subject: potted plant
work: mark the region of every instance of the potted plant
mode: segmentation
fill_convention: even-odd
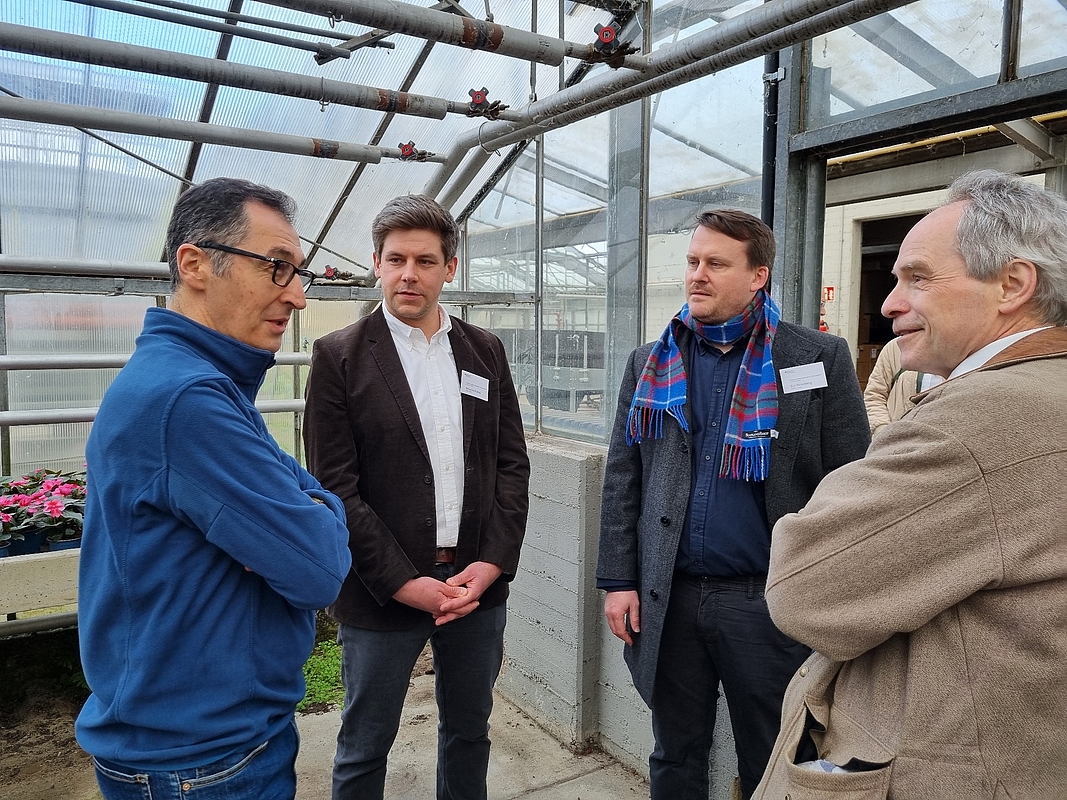
[[[22,545],[15,547],[12,555],[39,551],[42,543],[47,539],[51,550],[80,545],[85,502],[85,474],[55,471],[42,468],[21,477],[4,480],[0,485],[0,522],[12,540],[22,540]]]

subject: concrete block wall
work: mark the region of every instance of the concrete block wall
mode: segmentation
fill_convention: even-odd
[[[545,436],[534,436],[527,441],[532,465],[530,514],[518,573],[511,587],[505,643],[505,664],[496,688],[566,746],[579,750],[595,744],[647,777],[648,756],[653,747],[650,712],[636,692],[622,658],[622,645],[602,622],[602,593],[594,588],[605,447]],[[726,704],[720,700],[710,767],[712,800],[729,800],[736,769],[733,740]]]
[[[597,740],[596,676],[599,668],[599,605],[594,576],[605,448],[559,438],[538,436],[527,441],[531,460],[530,513],[518,573],[511,587],[505,636],[505,662],[497,688],[564,744],[579,750]]]

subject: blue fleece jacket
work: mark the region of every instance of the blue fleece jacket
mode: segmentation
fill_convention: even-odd
[[[253,402],[274,356],[217,332],[169,310],[149,308],[134,354],[105,395],[87,444],[88,493],[79,577],[79,624],[83,669],[92,692],[75,724],[78,741],[89,754],[140,770],[175,770],[203,765],[257,746],[280,731],[291,719],[304,690],[302,667],[314,644],[315,610],[334,601],[351,564],[343,504],[274,442]]]

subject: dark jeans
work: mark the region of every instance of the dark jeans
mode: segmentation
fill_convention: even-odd
[[[204,766],[168,772],[144,772],[100,759],[94,759],[97,781],[103,797],[109,800],[293,800],[296,792],[295,761],[299,745],[299,736],[294,720],[282,732],[249,752],[240,753]]]
[[[438,729],[437,800],[485,800],[490,743],[488,735],[494,685],[502,663],[506,609],[504,605],[477,611],[437,628],[428,614],[425,622],[405,631],[375,631],[341,624],[338,637],[342,645],[342,676],[345,688],[345,701],[333,773],[333,800],[379,800],[383,797],[388,753],[397,735],[403,706],[415,662],[428,640],[432,646],[439,720]]]
[[[676,572],[662,635],[652,702],[653,729],[656,745],[649,761],[652,800],[708,800],[709,759],[720,682],[727,700],[735,741],[742,794],[746,799],[752,795],[767,765],[779,728],[782,702],[789,681],[811,651],[788,637],[773,625],[765,602],[763,579],[692,578]]]

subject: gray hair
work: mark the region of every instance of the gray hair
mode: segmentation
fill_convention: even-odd
[[[1037,268],[1037,286],[1032,302],[1042,321],[1057,325],[1067,325],[1067,199],[1012,175],[990,170],[980,170],[960,176],[949,188],[947,203],[967,202],[957,226],[957,246],[971,276],[979,280],[991,280],[1006,263],[1016,258],[1033,262]]]
[[[208,240],[232,246],[238,245],[247,234],[249,225],[244,205],[250,201],[258,202],[281,214],[290,224],[294,223],[296,204],[289,196],[279,191],[243,180],[230,178],[215,178],[190,188],[181,195],[175,205],[166,235],[166,250],[171,276],[172,290],[181,284],[177,263],[177,250],[184,243],[194,244]],[[217,275],[225,275],[231,266],[233,255],[224,252],[208,250],[213,272]]]
[[[372,223],[372,239],[375,253],[380,255],[387,235],[394,231],[427,230],[437,233],[440,237],[442,249],[446,262],[451,261],[458,249],[459,237],[459,228],[450,213],[434,200],[424,195],[409,194],[397,197],[388,202]]]

